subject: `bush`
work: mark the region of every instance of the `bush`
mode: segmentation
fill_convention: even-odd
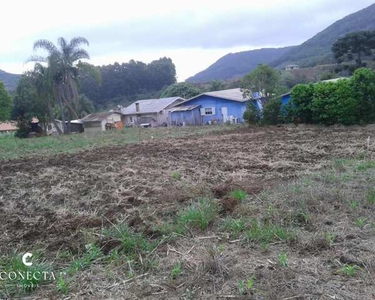
[[[15,137],[22,138],[27,138],[31,130],[29,122],[29,120],[23,117],[19,117],[17,120],[17,128],[18,128],[15,134]]]
[[[300,118],[302,123],[313,123],[313,113],[311,108],[314,95],[314,84],[306,85],[299,84],[292,89],[291,96],[291,103],[293,110],[294,118]]]
[[[247,109],[244,113],[243,117],[246,122],[250,125],[255,125],[260,124],[261,120],[261,113],[257,107],[251,102],[250,102],[247,108]]]
[[[282,118],[281,111],[282,103],[280,98],[276,98],[278,99],[273,99],[268,102],[264,107],[263,112],[263,120],[264,124],[271,125],[276,125],[282,122],[283,116]]]

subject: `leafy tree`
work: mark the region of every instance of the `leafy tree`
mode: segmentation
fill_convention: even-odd
[[[254,93],[260,92],[267,98],[272,96],[276,92],[280,82],[280,77],[277,71],[266,65],[260,64],[257,69],[244,76],[241,86],[245,97],[252,100]]]
[[[357,67],[363,66],[363,56],[371,56],[372,52],[375,48],[375,31],[360,31],[358,32],[350,33],[345,36],[334,43],[332,47],[332,51],[334,54],[334,56],[338,63],[341,63],[345,61],[355,61]]]
[[[3,83],[0,80],[0,121],[9,121],[11,117],[12,107],[13,106],[12,99],[8,92],[6,90]]]
[[[375,72],[369,69],[363,68],[355,71],[355,72],[351,80],[353,87],[354,98],[358,99],[359,103],[359,114],[361,123],[368,123],[375,122]]]
[[[182,82],[181,83],[177,83],[172,85],[168,87],[162,92],[161,97],[161,98],[172,97],[181,97],[187,99],[191,98],[198,95],[202,92],[201,90],[188,83]]]
[[[12,115],[13,119],[23,118],[30,122],[32,117],[37,117],[41,123],[45,123],[47,120],[47,115],[48,113],[44,101],[39,97],[37,87],[35,83],[35,74],[31,71],[32,72],[27,72],[22,75],[19,81],[14,99],[14,103]]]
[[[313,115],[311,107],[313,99],[314,93],[314,84],[306,85],[299,84],[292,89],[291,96],[291,105],[290,110],[293,110],[292,114],[296,118],[300,118],[302,123],[312,123],[313,119]]]

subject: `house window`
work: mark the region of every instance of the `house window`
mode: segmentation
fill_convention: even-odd
[[[206,116],[209,115],[213,115],[213,109],[210,107],[208,107],[204,109],[204,113]]]
[[[131,116],[130,115],[129,119],[132,124],[133,122],[133,117]]]

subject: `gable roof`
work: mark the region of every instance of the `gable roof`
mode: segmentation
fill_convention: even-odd
[[[168,98],[153,99],[139,100],[137,101],[125,108],[121,108],[121,113],[124,115],[147,114],[145,113],[157,113],[165,109],[174,104],[175,101],[180,100],[182,102],[186,100],[180,97],[170,97]],[[140,104],[139,105],[139,110],[137,113],[136,108],[136,103]]]
[[[114,114],[118,114],[122,115],[121,114],[120,112],[111,111],[113,112],[110,112],[94,113],[87,116],[80,120],[83,122],[100,122],[108,118],[110,115]]]
[[[203,96],[209,96],[237,102],[246,102],[251,100],[243,97],[243,91],[241,91],[241,88],[236,88],[234,89],[230,89],[218,91],[206,92],[194,97],[189,99],[184,102],[185,103]],[[254,99],[250,99],[252,100],[255,100],[259,98],[259,93],[253,93]]]

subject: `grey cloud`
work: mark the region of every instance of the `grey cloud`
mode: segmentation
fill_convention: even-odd
[[[336,0],[326,3],[322,1],[317,1],[313,9],[302,4],[298,7],[290,7],[286,6],[282,11],[270,9],[268,14],[259,14],[251,9],[238,12],[230,11],[225,13],[208,15],[207,19],[202,23],[193,13],[180,13],[176,15],[163,17],[158,16],[150,19],[113,24],[107,27],[95,28],[82,32],[93,44],[92,54],[100,54],[110,51],[124,51],[162,48],[166,49],[189,48],[199,47],[204,48],[226,48],[242,46],[260,47],[269,45],[286,46],[298,44],[309,38],[335,21],[338,15],[344,16],[371,4],[372,1],[351,1]],[[323,25],[319,17],[323,14],[329,15]],[[332,19],[328,19],[330,14]]]

